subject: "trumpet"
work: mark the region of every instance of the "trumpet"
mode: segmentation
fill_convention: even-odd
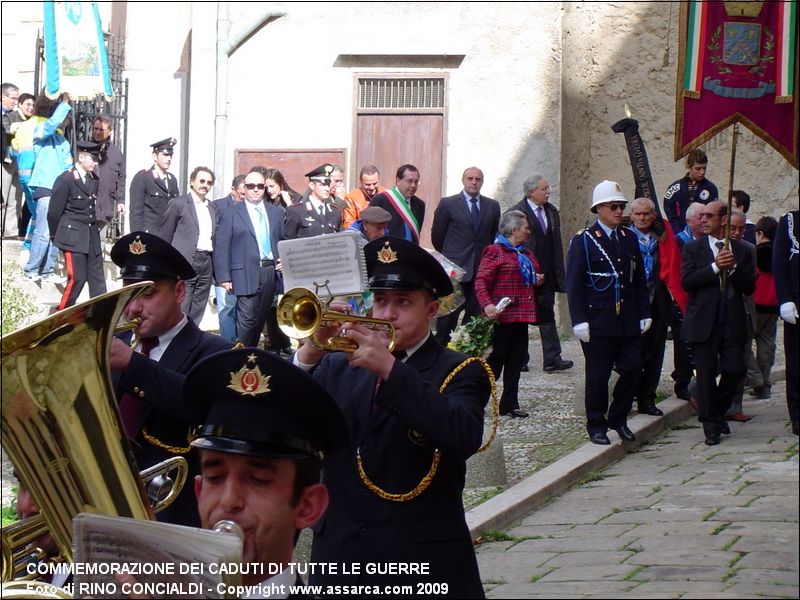
[[[32,544],[49,532],[47,522],[42,514],[36,514],[4,527],[0,533],[2,552],[2,573],[0,581],[5,582],[12,580],[28,580],[35,577],[26,573],[26,565],[47,560],[56,563],[64,561],[59,553],[54,556],[48,553],[47,549]],[[184,458],[175,456],[161,462],[140,472],[140,477],[145,487],[146,492],[151,501],[151,508],[156,513],[167,507],[176,499],[184,484],[188,473],[188,464]]]
[[[372,330],[385,332],[389,340],[388,350],[392,351],[395,344],[395,330],[390,321],[351,315],[329,310],[314,292],[306,288],[296,287],[286,292],[277,305],[277,320],[280,330],[291,339],[309,339],[318,349],[333,351],[354,352],[358,347],[357,343],[338,334],[323,340],[318,339],[316,334],[319,329],[335,326],[340,323],[349,322],[358,323]]]

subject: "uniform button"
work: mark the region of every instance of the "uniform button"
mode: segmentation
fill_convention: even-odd
[[[362,532],[362,533],[367,531],[368,529],[367,523],[362,521],[360,522],[359,523],[359,531]]]
[[[137,385],[133,388],[134,392],[134,393],[138,393],[140,390]]]
[[[145,392],[144,391],[140,391],[138,395],[143,398],[145,396]]]

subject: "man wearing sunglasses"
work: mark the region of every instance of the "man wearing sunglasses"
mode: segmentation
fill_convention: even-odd
[[[595,187],[590,210],[598,215],[597,223],[573,235],[568,252],[566,270],[566,290],[574,333],[580,340],[585,359],[585,405],[588,435],[594,444],[610,445],[607,430],[612,429],[626,442],[635,442],[635,436],[627,425],[627,418],[641,378],[642,368],[641,334],[647,331],[652,323],[643,262],[636,236],[621,225],[623,213],[627,202],[617,182],[603,181]],[[610,405],[608,397],[608,381],[613,367],[620,375],[614,388]]]
[[[206,198],[212,189],[215,177],[210,168],[198,166],[190,174],[190,193],[169,200],[159,235],[177,249],[192,266],[197,275],[186,282],[186,292],[181,308],[197,325],[201,324],[208,302],[213,276],[212,256],[213,246],[212,242],[216,227],[216,206]]]
[[[233,205],[222,212],[216,232],[213,262],[216,279],[223,288],[236,296],[236,323],[238,340],[247,347],[256,347],[276,292],[277,279],[275,270],[278,259],[278,243],[285,212],[282,207],[264,202],[265,190],[265,179],[263,174],[252,170],[245,178],[245,201]]]
[[[747,341],[747,314],[744,297],[753,293],[755,286],[755,268],[754,253],[741,241],[732,239],[725,243],[725,226],[728,220],[726,203],[715,201],[707,204],[701,214],[704,236],[689,242],[684,246],[681,272],[682,286],[688,293],[688,302],[682,330],[684,338],[693,345],[697,383],[698,417],[703,426],[706,445],[720,444],[721,434],[731,434],[725,415],[732,403],[741,374],[745,372],[744,347]]]

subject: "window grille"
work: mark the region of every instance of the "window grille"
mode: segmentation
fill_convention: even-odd
[[[377,78],[359,78],[359,109],[431,109],[444,108],[445,90],[445,83],[443,78],[399,78],[395,79]]]

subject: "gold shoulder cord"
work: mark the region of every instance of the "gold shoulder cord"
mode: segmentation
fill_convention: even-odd
[[[148,433],[146,429],[142,428],[142,434],[146,441],[155,446],[173,454],[186,454],[191,450],[191,446],[181,447],[172,446],[165,443]],[[191,437],[187,435],[187,439],[191,439]]]
[[[428,488],[436,474],[441,457],[438,447],[434,452],[430,469],[415,488],[405,493],[391,493],[384,490],[371,481],[365,472],[359,446],[356,457],[358,470],[360,479],[365,486],[382,499],[397,502],[403,502],[411,500],[418,496]],[[490,445],[496,435],[499,416],[499,409],[496,394],[496,383],[491,369],[484,359],[479,357],[470,357],[458,365],[447,377],[439,388],[439,394],[443,393],[446,388],[455,376],[469,364],[473,362],[479,362],[486,371],[490,381],[493,418],[492,431],[486,442],[476,452],[482,452]]]

